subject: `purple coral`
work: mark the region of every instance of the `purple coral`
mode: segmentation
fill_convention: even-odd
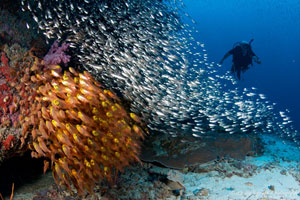
[[[46,65],[56,65],[62,63],[63,63],[66,65],[70,60],[70,56],[65,53],[70,45],[65,42],[64,41],[60,47],[59,44],[58,40],[56,40],[52,45],[50,49],[46,55],[45,54],[44,60]]]

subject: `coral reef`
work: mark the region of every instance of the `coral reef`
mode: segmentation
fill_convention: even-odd
[[[28,115],[29,111],[29,105],[30,103],[29,94],[25,94],[25,91],[28,90],[34,94],[34,89],[23,83],[25,74],[24,68],[30,65],[33,60],[32,56],[29,56],[25,49],[23,49],[17,44],[16,44],[9,47],[6,45],[1,55],[0,80],[1,83],[0,88],[1,88],[0,93],[0,103],[2,110],[1,122],[1,126],[6,126],[8,127],[12,125],[15,128],[19,128],[21,124],[19,122],[19,115],[22,114]],[[25,108],[27,110],[25,113]]]
[[[25,68],[32,58],[28,57],[26,50],[22,48],[17,44],[10,46],[4,45],[3,52],[1,52],[0,80],[0,115],[1,119],[0,138],[0,164],[4,160],[19,154],[23,152],[19,148],[21,132],[21,125],[19,121],[20,112],[22,105],[26,107],[24,103],[26,98],[24,95],[25,86],[21,85],[21,78],[24,74],[23,69]],[[30,105],[28,103],[27,107]]]
[[[17,15],[23,12],[21,12],[12,14],[12,13],[7,10],[1,9],[0,10],[0,49],[4,44],[8,44],[11,45],[15,43],[19,44],[23,47],[27,47],[27,48],[31,47],[31,42],[41,36],[35,31],[28,31],[28,27],[32,27],[35,26],[32,19],[30,19],[23,14],[24,16],[21,17]]]

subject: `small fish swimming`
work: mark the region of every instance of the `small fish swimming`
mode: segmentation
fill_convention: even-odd
[[[159,0],[149,0],[137,1],[133,0],[121,1],[102,1],[97,3],[93,0],[74,1],[38,0],[33,1],[21,0],[22,10],[31,12],[33,19],[37,23],[40,30],[47,38],[64,38],[70,45],[75,60],[81,63],[82,69],[92,72],[92,75],[106,87],[118,91],[128,100],[132,101],[130,110],[139,114],[147,122],[149,130],[167,132],[173,137],[186,134],[191,134],[197,137],[201,134],[211,131],[222,130],[230,134],[241,132],[247,133],[251,131],[257,133],[276,132],[282,136],[291,135],[295,139],[298,134],[291,126],[292,122],[285,112],[275,113],[273,111],[275,105],[270,103],[265,95],[258,93],[258,89],[253,87],[241,89],[234,88],[237,83],[229,72],[224,75],[216,75],[218,64],[208,61],[208,54],[203,43],[197,41],[192,37],[198,32],[192,25],[183,23],[180,17],[187,17],[193,24],[197,23],[184,11],[182,2],[171,1],[167,4]],[[282,118],[281,122],[277,122],[276,118]],[[231,89],[226,88],[233,85]],[[27,23],[27,28],[31,28]]]

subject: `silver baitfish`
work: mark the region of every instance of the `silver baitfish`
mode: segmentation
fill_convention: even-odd
[[[197,30],[191,25],[183,23],[186,18],[191,19],[183,10],[184,4],[180,1],[167,0],[168,4],[159,0],[85,0],[81,1],[31,0],[22,0],[23,11],[29,10],[41,31],[49,38],[63,38],[69,43],[75,59],[80,63],[82,68],[89,71],[106,87],[121,93],[125,99],[131,101],[131,111],[139,113],[147,124],[149,129],[155,131],[167,132],[174,136],[182,134],[193,134],[196,138],[212,132],[223,131],[229,134],[238,133],[278,133],[282,136],[290,135],[295,142],[298,132],[291,126],[292,122],[285,112],[273,113],[273,104],[265,100],[267,96],[259,93],[257,88],[246,88],[242,90],[235,88],[236,81],[229,72],[224,75],[217,75],[218,64],[208,62],[208,54],[205,49],[204,44],[196,41],[193,36],[197,34]],[[193,25],[196,21],[191,21]]]

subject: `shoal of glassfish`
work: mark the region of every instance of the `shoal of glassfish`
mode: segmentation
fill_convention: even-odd
[[[228,73],[224,75],[217,75],[217,64],[208,62],[208,56],[203,43],[196,41],[193,36],[199,32],[191,25],[196,22],[191,19],[191,24],[182,22],[190,16],[183,10],[183,4],[181,0],[162,1],[158,0],[127,0],[123,1],[93,0],[74,1],[70,0],[61,1],[53,0],[22,0],[22,9],[31,13],[41,32],[49,39],[57,39],[64,40],[70,44],[75,57],[81,64],[84,69],[89,71],[99,81],[108,88],[121,92],[124,98],[132,102],[130,110],[140,114],[150,130],[164,132],[174,136],[190,133],[197,137],[220,130],[224,131],[230,134],[242,132],[247,133],[276,133],[293,140],[299,145],[299,135],[292,125],[292,120],[287,116],[288,111],[278,113],[274,112],[274,103],[269,102],[264,94],[259,94],[257,88],[233,89],[227,89],[219,82],[226,80],[228,85],[236,85],[236,80]]]

